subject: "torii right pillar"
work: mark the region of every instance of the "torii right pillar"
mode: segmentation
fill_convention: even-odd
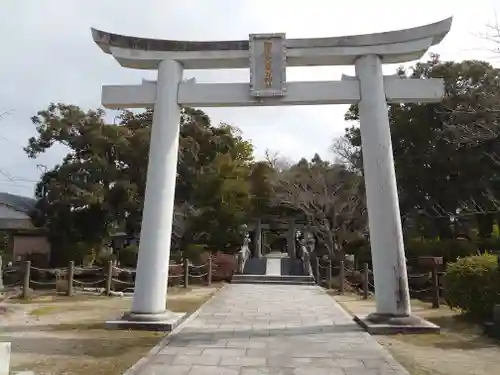
[[[371,333],[389,333],[409,331],[437,331],[438,327],[417,317],[411,315],[411,310],[406,263],[392,146],[381,58],[376,55],[366,55],[358,58],[355,62],[356,75],[359,81],[361,99],[358,103],[362,144],[363,163],[366,191],[371,249],[376,299],[376,312],[362,318],[356,318]]]

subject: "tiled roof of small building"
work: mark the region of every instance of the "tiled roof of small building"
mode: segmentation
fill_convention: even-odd
[[[17,211],[28,213],[34,208],[36,203],[36,199],[31,198],[12,194],[8,193],[0,193],[0,205],[4,205],[9,207]]]

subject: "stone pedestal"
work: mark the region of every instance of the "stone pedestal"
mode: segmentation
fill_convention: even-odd
[[[399,334],[434,333],[440,333],[440,327],[415,315],[403,316],[396,316],[389,314],[380,314],[374,313],[367,315],[356,315],[354,319],[357,323],[369,333],[374,335],[378,334],[383,335]]]
[[[136,330],[159,331],[169,332],[175,329],[178,325],[182,323],[187,316],[187,313],[175,313],[167,310],[160,314],[138,314],[130,312],[123,315],[123,317],[117,320],[110,320],[105,323],[106,328]]]

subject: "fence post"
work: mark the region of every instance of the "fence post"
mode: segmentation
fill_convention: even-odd
[[[108,297],[111,293],[112,286],[113,270],[113,263],[110,259],[107,264],[107,272],[106,277],[105,292]]]
[[[189,261],[186,257],[184,260],[184,288],[187,288],[189,284]]]
[[[363,283],[363,299],[366,300],[368,299],[369,289],[369,270],[368,263],[364,263]]]
[[[327,288],[330,289],[332,286],[332,262],[330,258],[328,261],[328,275],[327,273],[328,280],[328,284]]]
[[[345,269],[344,260],[340,260],[340,263],[339,268],[340,266],[339,273],[339,290],[340,294],[343,294],[345,291]]]
[[[439,279],[437,263],[438,262],[434,261],[432,267],[432,275],[433,289],[432,304],[432,308],[437,309],[440,307],[440,292]]]
[[[31,261],[27,260],[29,261],[25,261],[24,266],[24,272],[23,287],[22,296],[25,300],[29,297],[30,283],[30,281]]]
[[[213,257],[209,256],[208,261],[208,270],[207,280],[209,287],[212,283],[212,258]]]
[[[68,285],[67,286],[67,296],[71,297],[72,295],[73,297],[73,289],[74,269],[74,261],[70,261],[68,265],[67,280]]]
[[[321,282],[320,271],[320,258],[318,257],[316,257],[315,267],[316,281],[316,282],[319,286]]]

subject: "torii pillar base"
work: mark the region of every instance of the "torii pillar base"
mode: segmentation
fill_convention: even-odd
[[[422,318],[415,315],[403,316],[395,316],[388,314],[381,314],[374,313],[367,315],[355,315],[354,320],[366,331],[371,334],[376,335],[408,334],[436,333],[440,333],[440,327]]]
[[[186,313],[175,313],[168,310],[160,314],[143,314],[128,312],[123,315],[121,319],[118,320],[106,321],[104,326],[109,329],[135,330],[168,332],[172,331],[182,323],[186,319],[187,315]]]

